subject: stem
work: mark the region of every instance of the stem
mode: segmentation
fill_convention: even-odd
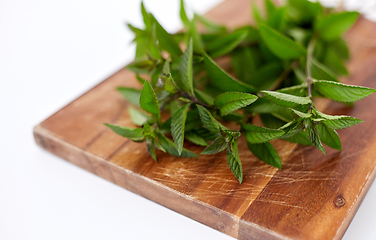
[[[212,107],[200,101],[195,97],[194,96],[190,96],[189,94],[182,91],[177,87],[173,81],[172,81],[175,87],[180,95],[185,97],[186,98],[190,99],[193,102],[191,103],[196,103],[201,105],[205,107],[211,108]],[[175,94],[174,96],[167,100],[161,108],[161,110],[165,110],[164,109],[170,102],[178,97],[179,96]]]
[[[315,42],[316,44],[316,36],[313,36],[310,41],[308,45],[307,52],[306,70],[306,73],[307,79],[306,79],[308,91],[308,95],[311,100],[312,100],[312,80],[310,67],[311,65],[312,58]]]
[[[191,103],[196,103],[201,105],[205,107],[210,107],[210,106],[200,101],[195,97],[191,96],[190,95],[179,90],[180,94],[185,97],[191,100],[193,102]]]

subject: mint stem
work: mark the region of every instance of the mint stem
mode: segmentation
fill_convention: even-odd
[[[186,93],[182,92],[179,90],[181,95],[191,100],[193,102],[191,103],[196,103],[200,105],[205,107],[210,108],[210,106],[198,100],[197,98],[190,95]]]
[[[308,95],[311,100],[312,100],[312,80],[310,67],[311,65],[312,58],[315,42],[316,44],[316,36],[313,36],[310,41],[308,45],[307,52],[306,70],[307,79],[306,79],[308,91]]]

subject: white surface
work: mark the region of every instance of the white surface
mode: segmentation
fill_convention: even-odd
[[[104,1],[74,0],[0,0],[0,203],[0,240],[33,239],[43,240],[56,239],[216,239],[232,239],[232,238],[132,193],[73,165],[39,148],[34,142],[31,128],[119,69],[132,59],[134,49],[128,45],[132,37],[130,33],[124,26],[123,22],[131,22],[140,27],[141,21],[139,6],[140,0],[110,0]],[[344,239],[376,240],[376,188],[375,183],[371,188],[348,230]],[[170,32],[180,28],[177,0],[148,0],[144,3]],[[189,5],[199,12],[204,12],[220,0],[189,0]]]

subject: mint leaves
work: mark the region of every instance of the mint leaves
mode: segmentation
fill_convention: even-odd
[[[180,69],[181,81],[178,82],[178,85],[180,85],[180,90],[181,90],[188,93],[192,95],[194,95],[193,90],[193,75],[192,64],[193,52],[192,39],[191,39],[181,59],[180,64]]]
[[[204,62],[205,64],[206,70],[211,79],[211,83],[218,88],[223,91],[228,91],[249,92],[253,93],[257,91],[251,86],[236,79],[228,74],[228,73],[215,63],[213,59],[209,57],[206,53],[203,53]]]
[[[143,129],[139,128],[133,128],[125,127],[113,124],[110,124],[106,123],[105,125],[119,135],[123,137],[131,139],[131,140],[136,142],[143,141],[145,138],[142,132],[143,132]]]
[[[260,25],[259,28],[261,36],[263,40],[271,51],[277,56],[282,59],[296,59],[301,56],[306,54],[306,50],[295,42],[278,32],[271,28],[266,25]]]
[[[370,95],[376,91],[375,89],[351,85],[328,81],[322,80],[317,80],[315,81],[314,82],[314,88],[319,92],[326,97],[336,101],[343,102],[354,102],[362,99]]]
[[[342,36],[355,22],[359,14],[360,13],[354,12],[344,12],[340,13],[335,13],[324,16],[316,22],[315,29],[320,35],[324,40],[328,41],[335,40]]]
[[[295,107],[299,105],[307,105],[311,103],[311,99],[308,97],[301,97],[284,93],[272,91],[262,91],[260,92],[264,93],[267,98],[274,103],[283,107],[287,107],[287,108],[291,107]]]
[[[172,117],[171,126],[171,133],[176,144],[179,155],[182,153],[183,147],[185,129],[185,125],[187,117],[187,114],[190,104],[188,103],[182,106],[176,111]]]
[[[152,114],[156,115],[157,119],[160,120],[160,112],[159,103],[156,95],[149,81],[145,81],[145,83],[142,89],[140,97],[140,105],[143,110]]]
[[[239,109],[247,106],[251,104],[258,99],[255,95],[245,93],[233,92],[227,92],[217,96],[215,99],[214,104],[219,110],[220,114],[223,116],[235,111]]]
[[[239,156],[238,144],[247,144],[249,150],[259,159],[269,165],[281,169],[282,163],[277,151],[272,144],[275,139],[316,147],[325,154],[324,145],[340,151],[342,147],[337,131],[361,123],[362,120],[349,116],[331,116],[316,110],[314,98],[323,97],[336,101],[351,104],[368,96],[376,91],[370,88],[340,83],[338,76],[349,75],[344,62],[349,59],[349,50],[342,36],[356,21],[358,12],[334,12],[329,9],[324,9],[319,3],[305,0],[287,0],[284,6],[275,6],[271,0],[265,0],[265,15],[253,4],[252,10],[257,26],[248,25],[233,29],[214,23],[202,16],[193,13],[193,19],[187,16],[184,1],[180,0],[180,16],[185,30],[174,34],[168,33],[142,3],[141,10],[145,27],[137,28],[130,24],[127,25],[135,35],[136,52],[134,62],[128,65],[127,69],[135,72],[137,80],[142,84],[142,88],[117,87],[117,91],[133,106],[128,108],[129,116],[135,127],[127,127],[108,123],[104,124],[117,134],[136,142],[144,142],[151,157],[156,161],[162,152],[179,157],[196,157],[209,154],[226,154],[229,168],[239,182],[243,182],[242,162]],[[258,114],[264,126],[255,125],[253,119]],[[198,21],[202,26],[205,32],[199,32],[197,26]],[[187,149],[193,144],[198,146],[193,152]]]

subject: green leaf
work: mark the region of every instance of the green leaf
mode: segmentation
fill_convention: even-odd
[[[183,53],[182,52],[179,46],[175,41],[171,35],[162,27],[154,17],[155,16],[151,15],[152,18],[155,23],[156,31],[156,35],[159,42],[159,45],[173,56],[179,56]]]
[[[132,121],[135,125],[140,126],[144,125],[149,119],[150,121],[150,116],[144,113],[139,111],[132,107],[129,107],[129,113]]]
[[[185,124],[187,116],[188,108],[189,110],[190,102],[186,104],[182,105],[175,113],[172,117],[171,126],[171,133],[173,137],[175,144],[176,144],[179,155],[181,154],[183,148],[184,136],[185,128]]]
[[[135,62],[130,64],[126,66],[127,69],[132,71],[138,74],[148,74],[150,70],[154,65],[154,62],[150,60],[142,60],[144,61]]]
[[[303,84],[306,83],[306,76],[305,74],[301,69],[297,68],[293,68],[293,71],[296,78],[296,80],[299,80],[297,81]],[[312,76],[312,73],[311,74]]]
[[[197,89],[194,90],[196,96],[198,99],[199,100],[204,102],[208,104],[209,105],[214,105],[214,98],[210,96],[210,95],[203,91],[201,91]]]
[[[168,153],[174,156],[187,157],[196,157],[200,156],[196,154],[187,149],[183,148],[183,149],[180,155],[179,152],[178,152],[176,144],[169,139],[167,137],[160,133],[157,133],[157,136],[160,144],[166,151]]]
[[[260,60],[257,52],[255,48],[243,47],[239,47],[231,52],[231,65],[236,74],[237,78],[242,81],[248,83],[250,83],[253,75],[256,71],[257,67],[259,66]]]
[[[192,20],[189,20],[186,14],[184,3],[185,2],[181,1],[180,10],[180,16],[186,30],[185,36],[188,37],[188,41],[191,37],[193,41],[193,51],[198,53],[202,51],[203,51],[203,45],[201,35],[198,30],[196,24],[198,18],[199,17],[195,14]]]
[[[289,108],[291,109],[288,109],[292,112],[296,119],[303,118],[311,118],[312,116],[312,114],[310,113],[304,113],[294,109]]]
[[[141,3],[141,10],[143,18],[144,23],[147,30],[152,28],[152,20],[148,12],[146,11],[143,1]]]
[[[270,114],[259,114],[259,115],[264,126],[268,127],[269,128],[276,129],[281,127],[286,124],[286,123],[278,118],[277,118]]]
[[[220,135],[212,142],[212,143],[201,152],[201,154],[213,154],[218,153],[224,150],[228,147],[229,143],[226,140],[226,138]]]
[[[375,89],[365,87],[343,84],[341,83],[322,80],[316,80],[315,79],[314,84],[315,89],[319,91],[320,93],[326,97],[336,101],[343,102],[354,102],[364,98],[370,95],[376,91]]]
[[[242,166],[241,159],[240,161],[238,150],[237,141],[236,139],[232,141],[231,142],[229,149],[228,147],[227,154],[227,162],[230,168],[230,169],[238,180],[240,184],[241,184],[243,180]]]
[[[357,19],[359,14],[358,12],[342,12],[340,13],[333,13],[324,17],[323,17],[317,21],[315,25],[315,29],[320,35],[322,39],[329,41],[337,39],[353,25]]]
[[[282,107],[276,104],[275,104],[267,98],[265,97],[260,97],[251,105],[246,108],[247,113],[274,113],[279,112],[284,110],[286,109]]]
[[[328,127],[334,129],[334,130],[347,128],[352,126],[364,122],[361,120],[350,116],[340,115],[335,115],[337,116],[329,115],[325,114],[318,111],[316,111],[317,115],[322,118],[327,119],[322,123],[324,124]]]
[[[286,24],[285,9],[286,8],[282,7],[280,8],[274,10],[274,11],[269,17],[266,23],[272,28],[282,32]]]
[[[215,119],[212,115],[206,108],[196,104],[202,123],[207,129],[213,133],[218,134],[220,133],[220,130],[227,130],[227,128],[225,127]]]
[[[259,43],[259,48],[258,48],[261,54],[263,60],[268,63],[271,62],[276,62],[282,60],[274,54],[268,47],[266,43],[261,39],[261,41]]]
[[[325,151],[321,142],[320,136],[318,131],[317,126],[314,125],[310,119],[305,119],[305,131],[308,137],[313,144],[314,145],[325,154]]]
[[[313,146],[312,142],[308,139],[307,134],[303,131],[301,131],[287,138],[283,138],[283,140],[290,142],[295,143],[302,145]]]
[[[203,53],[204,61],[206,69],[211,79],[212,84],[217,87],[223,91],[235,91],[244,92],[255,93],[256,91],[253,87],[247,84],[243,83],[236,79],[232,77],[221,68],[205,53]]]
[[[158,65],[152,70],[151,75],[151,81],[150,81],[152,86],[155,87],[157,86],[160,76],[162,73],[163,66],[162,65]]]
[[[261,90],[268,89],[275,83],[279,76],[283,73],[284,69],[283,68],[279,62],[271,62],[259,67],[257,71],[255,71],[252,77],[252,85]]]
[[[282,59],[296,59],[303,55],[306,55],[307,53],[305,49],[290,39],[284,36],[280,33],[269,27],[265,25],[260,25],[259,28],[260,33],[263,40],[271,51],[277,56]]]
[[[258,26],[260,24],[263,22],[263,18],[259,9],[256,3],[254,2],[252,2],[251,7],[252,14],[253,18]]]
[[[247,145],[250,151],[258,158],[264,162],[279,169],[283,168],[282,167],[282,163],[280,158],[274,147],[268,142],[263,143],[259,144],[255,144],[249,143],[247,140]]]
[[[168,57],[163,64],[162,73],[166,75],[171,73],[170,68],[170,62]]]
[[[153,59],[160,60],[161,60],[161,52],[157,35],[156,23],[153,23],[152,26],[151,33],[148,40],[148,47],[150,55]]]
[[[160,142],[156,139],[154,139],[154,144],[155,148],[156,148],[164,152],[166,152],[166,150],[161,146]]]
[[[163,89],[157,89],[159,90],[157,94],[156,95],[159,102],[161,102],[167,100],[167,99],[170,95],[170,93]],[[162,87],[161,85],[160,87]]]
[[[281,107],[282,109],[278,111],[270,113],[274,116],[286,122],[293,121],[294,119],[292,115],[291,116],[291,111],[288,110],[290,109],[284,108]],[[295,108],[301,108],[302,106],[303,105],[299,105]],[[303,107],[307,108],[307,105],[303,106]]]
[[[244,41],[245,43],[252,44],[256,43],[260,41],[260,37],[258,29],[254,26],[250,25],[245,25],[245,26],[237,28],[237,30],[245,30],[249,33]]]
[[[139,106],[140,106],[139,101],[140,101],[141,91],[142,90],[132,88],[124,87],[118,87],[117,90],[124,98],[134,105]]]
[[[180,17],[182,21],[185,26],[189,25],[190,21],[187,16],[186,14],[184,1],[182,0],[180,2]]]
[[[154,139],[152,138],[148,138],[147,137],[146,142],[147,149],[149,153],[155,161],[156,162],[157,162],[157,158],[154,145]]]
[[[347,128],[357,124],[364,122],[361,120],[353,117],[347,116],[338,116],[342,118],[340,118],[331,120],[327,120],[323,121],[323,123],[334,130]]]
[[[206,45],[206,48],[209,53],[213,58],[222,56],[230,52],[244,40],[247,36],[248,32],[244,30],[242,31],[236,31],[232,33],[225,36],[219,38],[211,42]]]
[[[144,34],[137,36],[135,39],[136,44],[137,44],[136,48],[135,57],[135,62],[143,61],[148,59],[147,52],[148,54],[148,39],[146,34]],[[133,71],[135,71],[128,67],[127,68],[129,69]]]
[[[292,21],[300,25],[304,25],[309,23],[313,21],[317,16],[321,15],[321,14],[323,10],[321,5],[317,2],[313,2],[305,0],[288,0],[287,3],[286,7],[286,11],[288,16],[291,20]]]
[[[257,96],[250,94],[246,93],[234,92],[227,92],[220,95],[215,98],[214,104],[218,109],[219,107],[220,114],[223,116],[251,104],[257,100]]]
[[[139,141],[144,141],[143,130],[142,128],[133,128],[116,125],[107,123],[104,124],[117,134],[124,137],[131,139],[133,141],[139,142]]]
[[[196,24],[198,17],[195,13],[194,18],[190,21],[187,16],[186,13],[183,0],[182,2],[181,0],[180,11],[180,16],[186,30],[185,36],[189,38],[188,39],[192,38],[193,42],[193,51],[198,53],[204,50],[203,46],[202,39],[201,35],[198,30]]]
[[[170,115],[173,116],[180,107],[181,106],[179,101],[177,100],[172,100],[169,105],[170,111]]]
[[[194,132],[190,131],[185,133],[185,139],[186,139],[191,142],[197,145],[203,146],[207,146],[209,145],[207,141],[202,137]]]
[[[166,78],[165,76],[165,80],[164,89],[168,92],[173,94],[178,92],[178,90],[175,83],[174,79],[173,79],[171,74],[168,74]]]
[[[321,141],[325,144],[330,147],[338,150],[341,151],[341,142],[339,137],[336,131],[328,127],[324,124],[319,124],[315,126],[317,128]]]
[[[236,112],[232,112],[225,116],[221,116],[223,117],[221,119],[225,121],[241,122],[245,122],[247,119],[247,117],[243,114]]]
[[[193,82],[192,61],[193,52],[192,43],[192,39],[191,39],[181,59],[180,66],[180,72],[181,78],[176,82],[180,90],[184,92],[191,94],[189,95],[194,95],[193,90]]]
[[[193,130],[191,131],[193,131],[197,134],[203,138],[207,141],[214,141],[215,139],[218,135],[216,135],[211,132],[207,129],[203,127],[199,127]]]
[[[152,138],[154,139],[156,137],[154,132],[153,130],[148,123],[145,123],[143,129],[143,135],[146,137]]]
[[[245,132],[245,136],[247,140],[247,142],[254,144],[263,143],[270,141],[279,137],[283,135],[284,131],[283,130],[266,128],[249,124],[242,124],[242,128]]]
[[[143,85],[146,80],[141,77],[139,76],[141,75],[136,74],[136,77],[137,81]]]
[[[276,104],[284,107],[288,107],[292,108],[297,106],[300,105],[306,105],[311,103],[311,101],[309,97],[300,97],[288,94],[272,91],[262,91],[260,92],[264,93],[267,98],[271,101]]]
[[[191,22],[190,21],[189,29],[188,33],[190,34],[187,36],[191,36],[193,41],[193,51],[197,53],[199,53],[204,50],[201,34],[199,32],[197,28],[196,23],[197,20],[195,14]]]
[[[188,131],[202,127],[202,123],[197,109],[192,109],[187,113],[187,117],[186,122],[185,131]]]
[[[340,38],[336,40],[329,43],[328,44],[329,48],[330,48],[334,51],[336,55],[340,57],[341,59],[348,60],[350,56],[349,51],[347,44],[343,38]]]
[[[145,81],[145,83],[141,92],[140,99],[140,104],[141,108],[147,112],[157,115],[157,118],[160,119],[160,112],[159,103],[156,95],[152,87],[149,82],[150,81]]]
[[[334,73],[324,65],[314,59],[312,59],[311,70],[311,75],[314,79],[327,80],[331,81],[338,82],[337,78],[336,78]]]
[[[336,52],[329,48],[329,49],[326,50],[324,58],[323,63],[337,75],[340,76],[344,75],[348,75],[348,73],[347,69],[344,64],[341,58],[337,54]]]
[[[285,134],[280,137],[282,139],[286,139],[290,138],[299,133],[303,131],[304,130],[304,126],[303,121],[302,119],[298,119],[300,120],[290,122],[279,128],[284,130]]]
[[[266,10],[266,11],[269,17],[276,9],[276,6],[274,4],[271,0],[265,0],[264,3]]]
[[[308,84],[304,83],[303,84],[291,86],[292,87],[288,87],[277,90],[279,92],[288,94],[298,96],[304,96],[308,95],[307,90],[307,85]]]
[[[287,29],[287,34],[293,38],[295,42],[303,46],[305,45],[311,36],[311,31],[303,28],[297,27],[292,27],[294,28]],[[317,46],[317,43],[314,45]]]
[[[144,35],[144,30],[140,29],[136,27],[131,24],[127,23],[126,25],[136,36],[136,38],[142,35]]]

